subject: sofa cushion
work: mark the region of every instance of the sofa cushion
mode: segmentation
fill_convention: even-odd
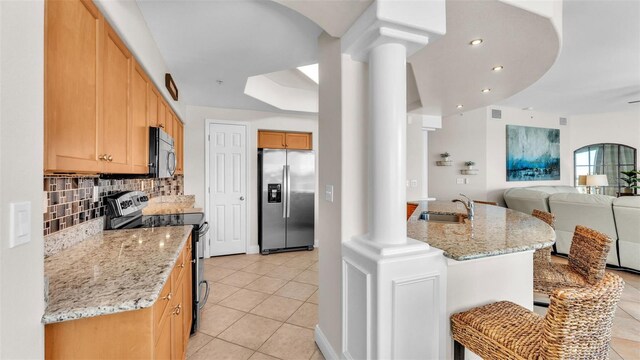
[[[616,198],[605,195],[596,195],[573,193],[558,193],[550,195],[548,199],[550,211],[556,216],[556,241],[557,251],[560,253],[568,254],[576,225],[581,225],[602,232],[611,238],[613,242],[607,258],[607,264],[619,265],[615,243],[618,239],[613,211],[613,202]]]
[[[628,196],[617,198],[613,201],[613,211],[615,216],[618,236],[620,241],[618,241],[620,256],[620,266],[640,270],[640,197]]]
[[[503,196],[506,204],[508,208],[528,214],[532,213],[535,208],[542,211],[549,212],[547,199],[549,195],[548,193],[541,191],[533,190],[526,188],[512,188],[506,190]]]

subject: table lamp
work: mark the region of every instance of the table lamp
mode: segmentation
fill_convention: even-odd
[[[607,177],[608,176],[601,174],[597,175],[587,175],[586,178],[586,185],[589,190],[589,187],[595,187],[596,189],[596,194],[600,193],[599,192],[599,187],[604,186],[608,186],[608,182]]]

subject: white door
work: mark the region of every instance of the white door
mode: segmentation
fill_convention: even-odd
[[[246,253],[246,129],[245,125],[209,124],[209,131],[209,194],[209,205],[210,238],[209,255],[211,256]]]

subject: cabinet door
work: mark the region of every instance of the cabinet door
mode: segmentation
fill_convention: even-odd
[[[183,155],[184,151],[183,130],[183,125],[176,116],[174,119],[175,148],[177,161],[177,174],[183,174]]]
[[[159,94],[150,80],[147,92],[148,98],[148,114],[149,126],[157,127],[159,123]]]
[[[172,335],[173,335],[171,326],[172,324],[171,314],[169,314],[164,318],[162,319],[161,324],[158,331],[160,333],[155,344],[154,351],[154,359],[169,360],[173,359],[172,354]]]
[[[44,170],[48,172],[58,171],[98,173],[102,164],[98,159],[98,136],[101,120],[99,106],[102,84],[102,43],[103,19],[96,7],[90,0],[73,0],[65,1],[47,0],[45,6],[45,126],[45,147]]]
[[[286,148],[289,149],[309,150],[312,149],[311,133],[286,133]]]
[[[149,160],[148,156],[149,146],[149,126],[148,111],[147,107],[148,103],[147,97],[149,84],[145,73],[135,61],[132,73],[131,98],[132,154],[133,173],[145,174],[148,173],[148,164]]]
[[[185,337],[185,323],[184,318],[185,314],[184,307],[184,300],[183,296],[184,290],[184,276],[181,276],[175,292],[173,311],[171,315],[172,329],[172,337],[173,359],[185,359],[185,344],[187,340]]]
[[[103,154],[107,154],[107,161],[103,161],[105,173],[130,173],[132,169],[131,154],[131,122],[129,110],[129,97],[132,63],[133,59],[130,53],[112,28],[105,21],[104,52],[103,116],[102,146]]]
[[[185,271],[183,279],[183,292],[184,314],[183,321],[184,319],[184,329],[183,327],[184,335],[184,345],[186,349],[188,342],[191,328],[193,312],[192,304],[192,273],[191,262],[187,262],[189,265]],[[186,253],[187,259],[191,259],[192,246],[191,245],[191,239],[189,237],[187,245],[187,251]]]
[[[174,140],[174,148],[175,146],[175,142],[176,138],[175,133],[175,120],[176,118],[173,112],[170,108],[168,104],[167,106],[166,123],[166,130],[165,130]]]
[[[159,94],[158,101],[158,117],[157,126],[161,128],[165,131],[166,131],[166,124],[165,120],[166,110],[166,106],[162,98],[161,94]]]
[[[259,131],[258,136],[258,148],[284,149],[286,144],[285,133],[281,132],[263,131]]]

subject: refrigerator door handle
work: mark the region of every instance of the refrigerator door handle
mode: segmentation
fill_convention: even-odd
[[[282,197],[283,205],[283,212],[282,217],[285,218],[287,217],[287,206],[288,202],[287,193],[288,193],[287,188],[288,190],[287,183],[288,169],[287,165],[283,165],[283,187],[282,191],[283,195]]]
[[[286,206],[286,218],[290,218],[290,204],[291,200],[290,187],[291,183],[290,182],[290,166],[286,164],[286,181],[287,185],[286,190],[286,199],[287,197]]]

